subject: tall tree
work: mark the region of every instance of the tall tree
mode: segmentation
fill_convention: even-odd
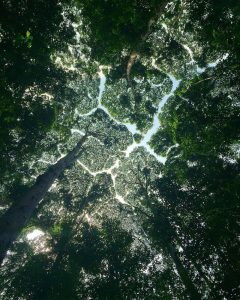
[[[66,1],[27,1],[3,0],[0,6],[0,46],[2,54],[0,64],[3,71],[1,77],[0,132],[3,142],[0,146],[0,152],[3,157],[1,171],[2,211],[15,202],[2,217],[6,225],[7,220],[17,216],[11,223],[16,232],[21,229],[18,223],[26,224],[21,236],[14,244],[0,276],[5,285],[0,292],[3,298],[43,299],[47,297],[53,299],[70,298],[123,299],[127,298],[146,299],[239,299],[239,293],[239,167],[239,40],[240,8],[239,1],[186,0],[182,1],[129,0],[121,1],[78,0]],[[94,131],[84,144],[84,150],[71,168],[64,171],[56,183],[51,185],[60,167],[52,173],[51,168],[46,171],[46,165],[51,165],[65,148],[73,149],[88,122]],[[44,242],[40,248],[41,237],[31,242],[27,236],[32,227],[41,228]],[[50,185],[50,190],[34,211],[35,205]],[[21,207],[22,202],[27,217],[32,216],[27,225]],[[46,282],[52,294],[46,295],[44,288]],[[29,270],[33,270],[33,278],[28,281]],[[33,179],[42,173],[39,180],[32,185]],[[101,185],[92,186],[101,176]],[[103,195],[104,187],[112,192]],[[113,220],[104,222],[110,215]],[[98,93],[99,74],[101,79]],[[29,197],[34,194],[33,202]]]
[[[5,214],[1,216],[0,223],[0,259],[1,265],[8,249],[17,237],[24,226],[29,219],[39,203],[45,195],[53,183],[60,175],[63,171],[74,163],[83,149],[83,145],[88,135],[87,131],[86,133],[81,139],[72,151],[71,151],[64,157],[60,159],[57,163],[52,166],[43,174],[37,177],[35,184],[28,190],[26,194],[9,208]]]
[[[164,254],[171,258],[175,266],[188,295],[189,295],[191,299],[201,299],[201,294],[197,287],[195,286],[190,272],[181,259],[181,255],[177,248],[181,247],[184,256],[184,247],[181,242],[176,231],[176,229],[170,221],[171,213],[168,207],[164,206],[156,197],[155,180],[157,179],[159,172],[163,166],[156,164],[155,160],[150,158],[144,151],[138,152],[134,153],[127,163],[128,168],[131,174],[127,179],[122,178],[119,180],[123,180],[129,191],[128,196],[126,199],[132,201],[128,204],[133,207],[142,222],[143,229],[148,232],[149,237],[157,248],[162,250]],[[141,153],[142,158],[136,161],[136,157]]]

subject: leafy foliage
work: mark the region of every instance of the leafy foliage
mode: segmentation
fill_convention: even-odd
[[[3,0],[0,5],[0,77],[1,195],[1,214],[10,206],[19,203],[39,175],[74,148],[83,132],[88,128],[89,136],[71,168],[66,168],[51,187],[5,258],[0,277],[2,299],[170,299],[238,299],[240,270],[239,235],[240,196],[239,174],[239,95],[240,68],[239,64],[240,30],[240,6],[238,0],[220,1],[203,0],[169,1],[141,0],[110,1],[86,0],[41,1]],[[37,238],[30,238],[37,228],[41,233]]]

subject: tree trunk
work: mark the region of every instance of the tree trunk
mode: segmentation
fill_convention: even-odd
[[[53,183],[65,169],[75,162],[80,151],[88,135],[87,134],[81,138],[81,139],[72,151],[69,152],[66,156],[62,158],[56,163],[49,168],[46,172],[41,175],[37,177],[36,181],[34,184],[18,202],[13,204],[0,219],[0,267],[8,249],[11,245],[16,239],[23,228],[28,221],[34,211],[39,203],[43,198]]]
[[[182,281],[191,300],[201,300],[201,297],[193,283],[187,271],[183,265],[179,257],[179,255],[176,251],[174,247],[171,244],[166,246],[170,255],[175,264],[177,271]]]
[[[188,272],[184,266],[180,258],[178,253],[172,243],[171,238],[168,234],[172,233],[172,235],[174,231],[167,217],[162,214],[158,217],[165,221],[162,223],[166,225],[165,226],[159,233],[159,238],[155,238],[160,247],[165,249],[170,256],[173,261],[175,265],[182,282],[183,283],[190,298],[190,299],[195,300],[201,300],[201,296],[194,285],[190,277]],[[145,212],[140,208],[135,206],[132,207],[136,208],[141,214],[143,214],[149,218],[154,223],[156,222],[155,221],[154,217]],[[151,200],[148,195],[146,191],[144,196],[148,199],[148,203],[151,203]],[[140,181],[141,188],[142,187],[143,187],[141,183]]]

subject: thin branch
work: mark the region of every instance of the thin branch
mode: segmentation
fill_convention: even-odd
[[[151,33],[151,31],[153,24],[155,24],[158,19],[163,13],[164,10],[166,6],[169,2],[169,0],[164,0],[166,1],[162,1],[158,6],[156,10],[157,11],[154,17],[150,18],[150,20],[149,20],[146,32],[142,35],[139,43],[136,48],[136,50],[133,50],[129,57],[129,59],[127,65],[127,80],[130,87],[133,88],[132,83],[130,76],[132,68],[137,59],[140,55],[139,54],[142,47],[145,42]]]

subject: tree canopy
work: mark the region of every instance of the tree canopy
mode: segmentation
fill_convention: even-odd
[[[240,3],[236,0],[160,0],[52,0],[2,0],[0,4],[0,88],[0,193],[0,261],[0,298],[4,300],[119,299],[239,299],[240,257],[239,231],[240,201],[240,85]]]

